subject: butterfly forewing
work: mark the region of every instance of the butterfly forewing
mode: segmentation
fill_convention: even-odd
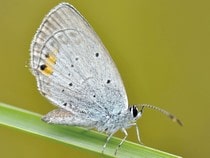
[[[127,109],[127,96],[122,81],[114,63],[106,49],[103,45],[101,41],[88,23],[80,14],[77,10],[70,5],[65,3],[62,3],[50,11],[50,12],[44,19],[35,36],[31,45],[31,68],[34,75],[36,76],[38,87],[42,94],[52,102],[58,106],[74,113],[80,112],[83,113],[88,113],[94,115],[102,114],[106,112],[111,113],[117,113]]]

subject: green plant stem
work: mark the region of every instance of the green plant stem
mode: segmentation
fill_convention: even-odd
[[[91,130],[87,130],[82,128],[70,126],[52,125],[46,123],[41,120],[41,115],[12,106],[0,102],[0,124],[11,127],[30,133],[37,135],[55,140],[69,145],[70,146],[75,146],[79,148],[92,151],[97,153],[101,153],[103,144],[104,144],[106,139],[106,135]],[[171,154],[155,149],[134,143],[129,141],[125,141],[125,142],[119,150],[116,157],[126,158],[131,157],[136,158],[134,157],[151,158],[179,158],[181,157]],[[110,157],[114,157],[114,152],[118,144],[120,143],[121,139],[113,137],[108,144],[105,150],[104,155]]]

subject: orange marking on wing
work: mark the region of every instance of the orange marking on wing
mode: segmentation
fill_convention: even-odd
[[[53,55],[49,55],[47,58],[47,62],[55,64],[56,62],[56,57]]]
[[[46,56],[47,60],[46,61],[47,63],[54,64],[56,63],[56,55],[58,52],[58,50],[56,49],[52,52],[51,52],[47,55]]]
[[[40,69],[43,74],[47,75],[51,75],[53,72],[53,68],[48,65],[43,64],[43,65],[40,66]]]

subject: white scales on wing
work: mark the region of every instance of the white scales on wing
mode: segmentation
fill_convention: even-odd
[[[127,136],[126,128],[135,125],[139,143],[140,141],[139,133],[136,121],[141,116],[144,107],[152,108],[165,114],[176,122],[181,123],[177,118],[164,110],[150,105],[139,105],[142,109],[138,110],[136,106],[132,106],[128,108],[128,102],[125,89],[119,73],[108,52],[97,35],[88,23],[74,7],[66,3],[61,3],[49,12],[49,14],[45,17],[34,38],[31,45],[31,69],[37,81],[38,88],[42,94],[58,107],[58,109],[53,110],[43,117],[43,120],[49,123],[82,126],[88,128],[95,128],[99,131],[106,132],[108,136],[107,140],[103,147],[103,151],[112,135],[119,130],[123,131],[125,135],[121,142],[118,146],[115,153],[125,140]]]

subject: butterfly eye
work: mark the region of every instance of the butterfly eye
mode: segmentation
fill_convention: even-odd
[[[137,108],[135,106],[132,108],[133,110],[132,112],[133,114],[134,119],[138,114],[139,113]]]

